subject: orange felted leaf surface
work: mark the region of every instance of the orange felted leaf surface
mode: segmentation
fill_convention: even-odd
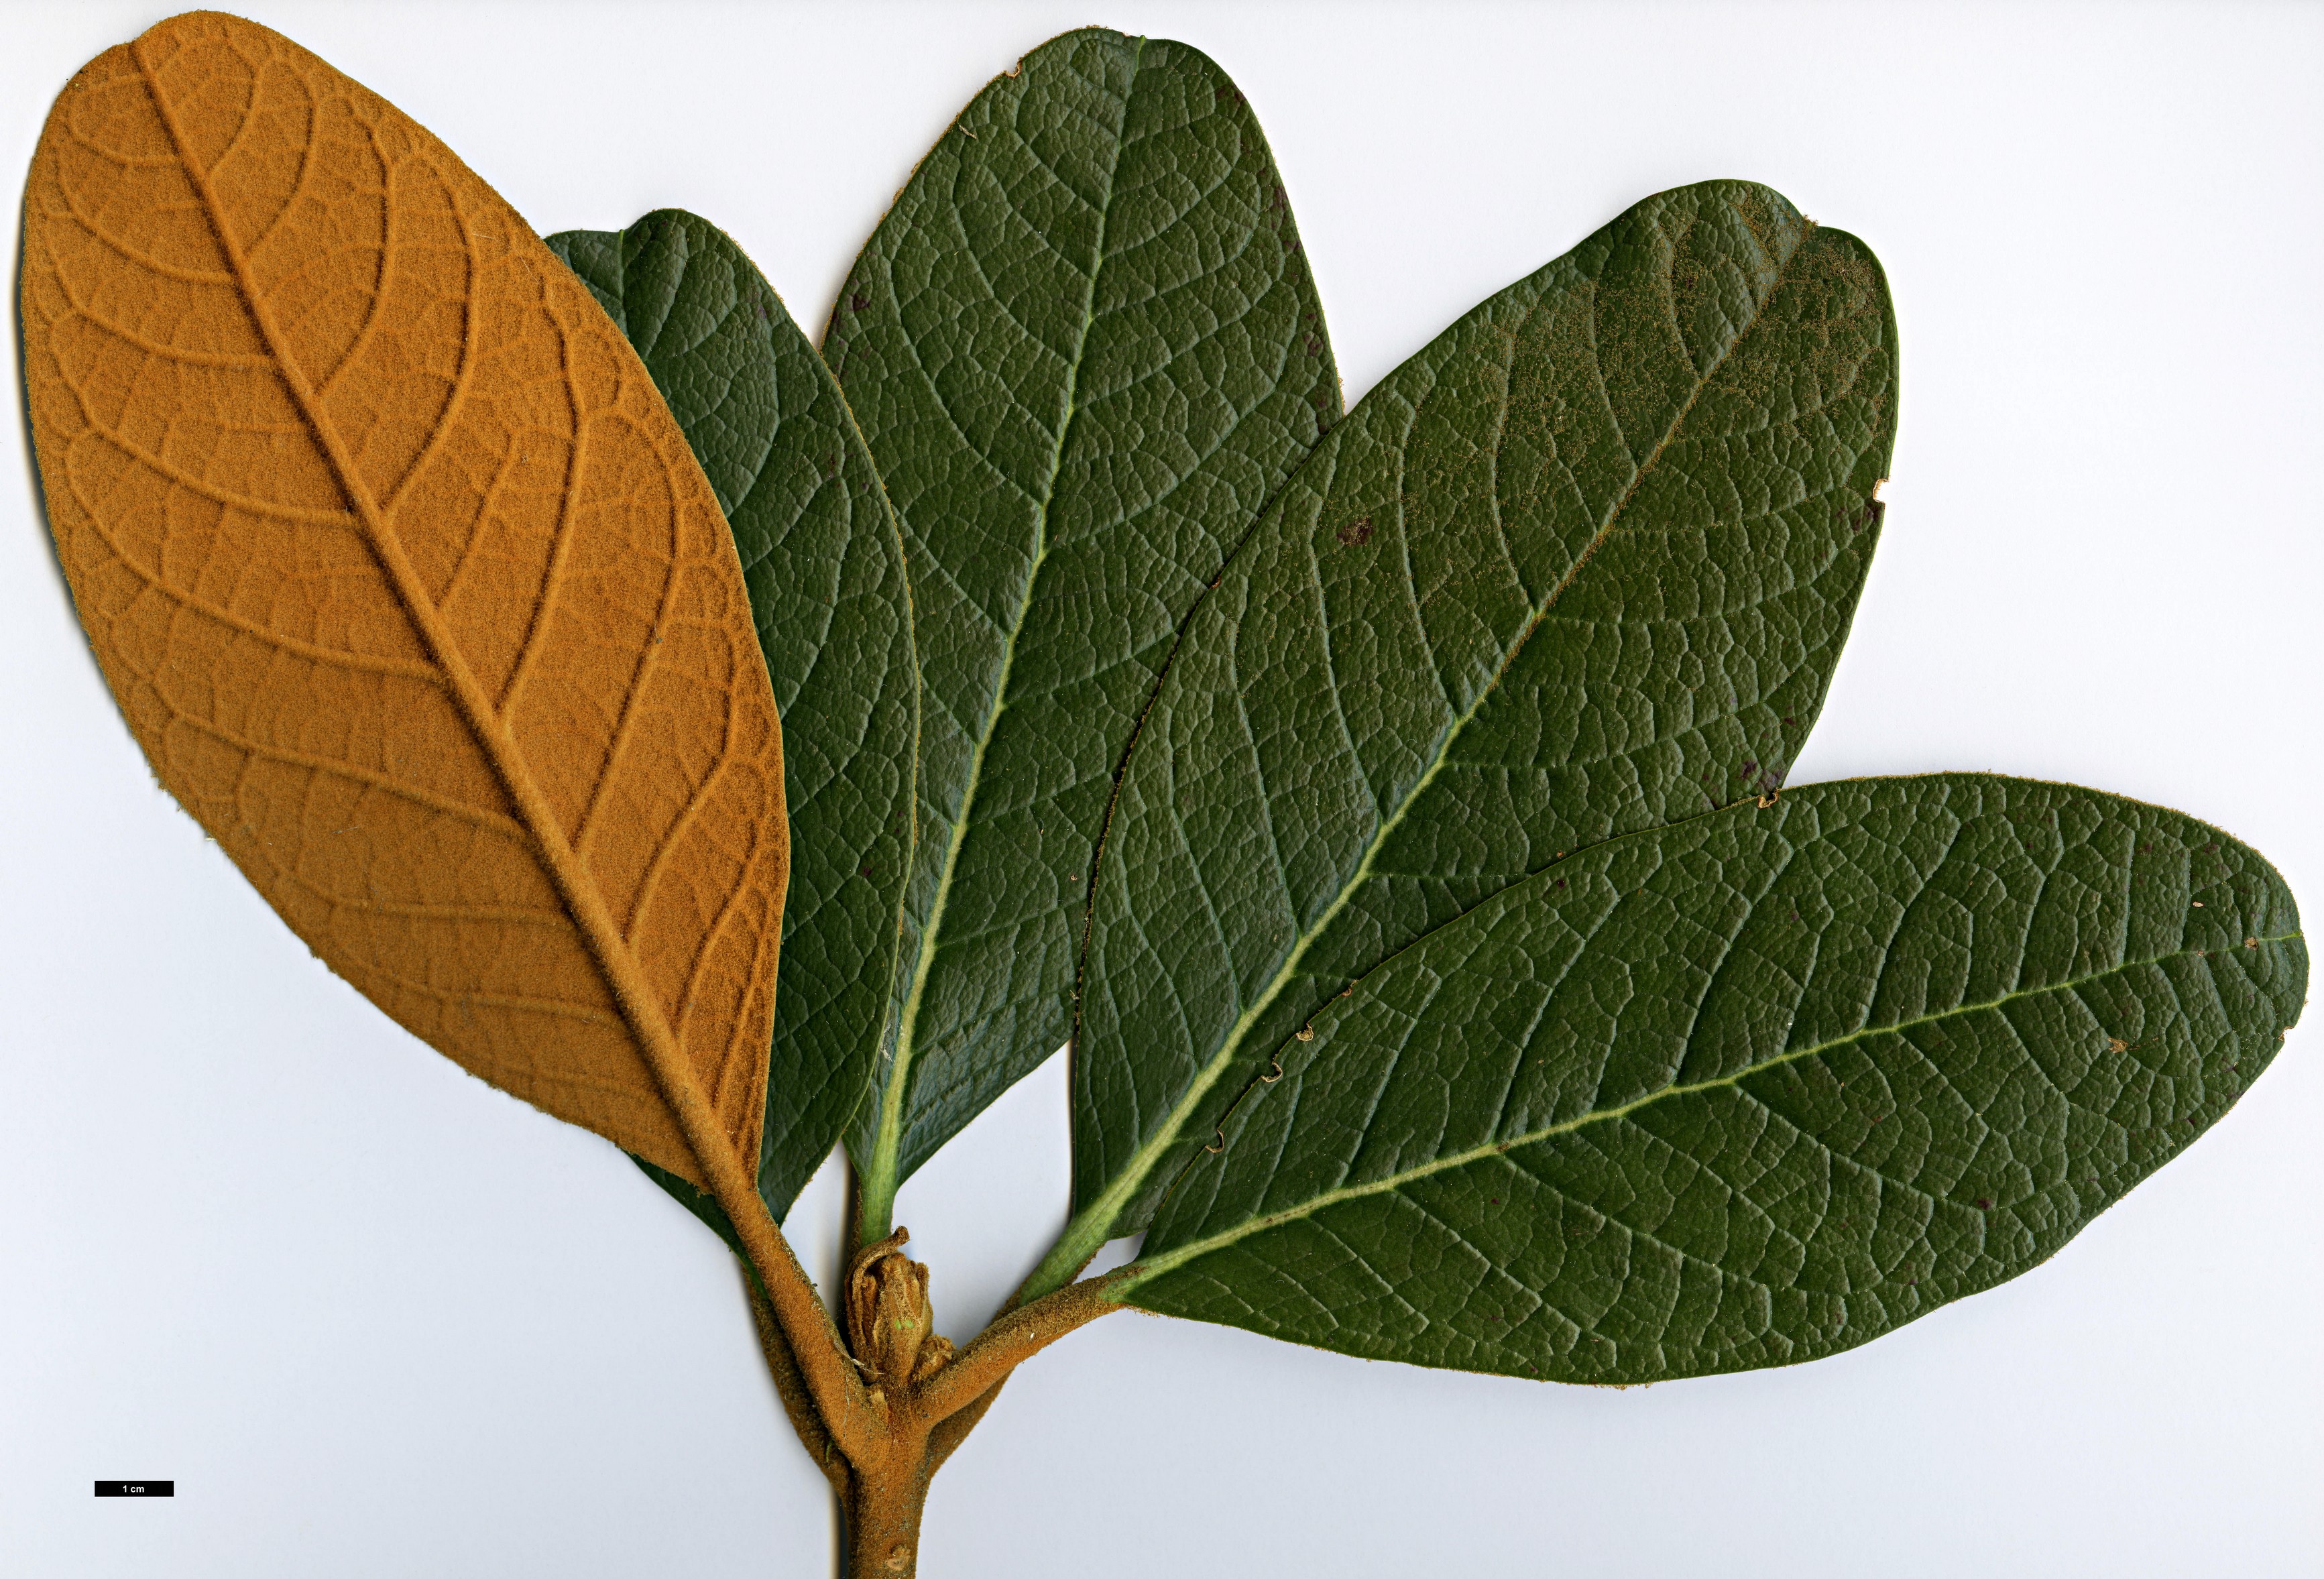
[[[779,722],[731,536],[684,437],[622,334],[503,200],[421,126],[314,56],[263,27],[212,13],[177,16],[84,68],[52,108],[27,186],[22,286],[25,377],[50,523],[90,643],[156,773],[315,952],[395,1020],[482,1078],[699,1183],[703,1144],[729,1144],[749,1169],[759,1144],[788,849]]]

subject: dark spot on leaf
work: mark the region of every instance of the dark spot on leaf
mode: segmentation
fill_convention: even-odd
[[[865,863],[860,867],[860,875],[868,879],[873,875],[873,869],[871,863]]]
[[[853,311],[859,313],[870,305],[870,298],[860,291],[850,293],[850,307]]]
[[[1786,726],[1795,726],[1796,721],[1795,716],[1786,716],[1782,718],[1783,725]]]
[[[1978,1210],[1989,1210],[1993,1204],[1989,1197],[1977,1197],[1975,1204]]]
[[[1562,891],[1567,887],[1567,880],[1561,878],[1554,880],[1554,887]]]
[[[1368,515],[1359,517],[1341,529],[1336,535],[1339,541],[1345,546],[1360,546],[1370,539],[1373,530],[1371,518]]]

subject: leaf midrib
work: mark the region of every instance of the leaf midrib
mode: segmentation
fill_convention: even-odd
[[[235,285],[310,432],[327,460],[394,592],[448,683],[448,688],[549,876],[706,1179],[715,1174],[705,1137],[721,1134],[705,1092],[678,1045],[635,957],[572,845],[567,841],[542,791],[434,605],[425,596],[412,566],[319,404],[319,394],[288,350],[208,179],[188,152],[188,141],[140,39],[130,46],[151,101],[171,139],[180,165],[197,191],[206,219],[227,257]],[[475,314],[471,298],[462,374],[473,356]],[[576,470],[583,439],[576,430]]]
[[[1921,1027],[1999,1010],[2012,1002],[2072,991],[2126,974],[2208,953],[2184,946],[2151,958],[2124,961],[2102,970],[1883,1025],[1868,1025],[1818,1043],[1775,1055],[1726,1075],[1686,1085],[1667,1085],[1619,1106],[1597,1110],[1507,1139],[1489,1141],[1372,1181],[1327,1191],[1285,1211],[1266,1214],[1163,1253],[1127,1272],[1117,1291],[1122,1296],[1144,1282],[1250,1235],[1306,1217],[1342,1202],[1395,1191],[1411,1183],[1582,1129],[1596,1122],[1618,1121],[1659,1103],[1735,1086],[1756,1075],[1882,1036],[1901,1035]],[[2255,945],[2264,946],[2300,939],[2304,935],[2296,931],[2255,938]]]
[[[1494,672],[1445,733],[1430,762],[1394,812],[1376,829],[1351,878],[1311,927],[1306,928],[1272,980],[1231,1027],[1219,1051],[1202,1069],[1152,1136],[1091,1205],[1075,1216],[1027,1285],[1022,1297],[1034,1297],[1070,1280],[1108,1239],[1122,1211],[1141,1190],[1151,1169],[1177,1141],[1188,1118],[1239,1056],[1244,1038],[1296,976],[1306,953],[1373,876],[1373,860],[1441,772],[1463,731],[1495,694],[1509,669],[1559,600],[1619,522],[1619,517],[1725,363],[1758,328],[1794,262],[1807,251],[1817,226],[1804,220],[1795,246],[1777,263],[1775,277],[1746,325],[1697,376],[1687,398],[1569,569],[1547,593]],[[1674,315],[1673,328],[1683,355],[1684,336]],[[1126,762],[1112,792],[1117,799],[1128,771]],[[1093,922],[1096,884],[1092,883],[1090,908]],[[1538,296],[1526,309],[1526,319],[1540,307]],[[1517,337],[1508,338],[1513,367]],[[1496,476],[1500,446],[1495,445]],[[1503,419],[1508,402],[1503,388]]]
[[[1049,520],[1067,441],[1083,409],[1078,400],[1078,380],[1093,326],[1098,282],[1106,262],[1109,227],[1145,39],[1133,38],[1130,74],[1122,93],[1122,117],[1100,208],[1085,290],[1080,335],[1066,369],[1061,413],[1036,523],[1035,550],[1025,577],[1018,612],[1005,637],[991,706],[974,746],[959,809],[952,823],[946,851],[899,1023],[896,1049],[884,1089],[872,1159],[864,1170],[861,1233],[868,1242],[887,1235],[896,1190],[905,1101],[912,1076],[917,1023],[939,944],[945,914],[975,805],[991,739],[1009,702],[1009,687],[1018,647],[1049,548]]]

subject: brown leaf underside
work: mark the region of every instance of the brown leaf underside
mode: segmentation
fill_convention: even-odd
[[[709,487],[636,355],[577,282],[485,183],[411,119],[286,39],[240,19],[200,13],[171,19],[84,68],[51,114],[27,188],[23,287],[26,380],[50,522],[92,647],[156,773],[318,956],[398,1021],[484,1079],[701,1183],[688,1132],[723,1134],[749,1168],[757,1154],[788,851],[779,725],[732,540]]]

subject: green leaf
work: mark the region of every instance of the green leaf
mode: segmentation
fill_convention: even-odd
[[[1283,1077],[1249,1089],[1214,1154],[1197,1153],[1155,1222],[1130,1300],[1364,1356],[1575,1381],[1637,1382],[1801,1362],[1844,1350],[2034,1267],[2212,1124],[2271,1060],[2305,999],[2308,959],[2289,889],[2256,853],[2188,817],[2086,790],[1988,776],[1950,775],[1823,784],[1600,845],[1495,896],[1388,960],[1278,1048]]]
[[[1114,772],[1187,613],[1286,477],[1339,413],[1337,380],[1317,300],[1272,160],[1243,98],[1213,62],[1186,46],[1092,29],[1054,39],[981,92],[921,163],[851,270],[823,346],[879,461],[908,545],[925,708],[921,751],[922,850],[881,1103],[867,1107],[849,1142],[862,1172],[862,1233],[884,1233],[896,1186],[1000,1093],[1046,1058],[1067,1037],[1084,909]]]
[[[565,232],[548,243],[583,279],[637,348],[716,492],[733,531],[782,720],[793,859],[776,993],[773,1045],[759,1176],[761,1195],[779,1220],[856,1112],[870,1085],[899,948],[902,893],[910,875],[918,698],[901,539],[872,459],[835,381],[762,276],[730,238],[697,216],[663,209],[619,233]],[[709,1221],[717,1207],[679,1179],[647,1170]]]
[[[1106,1240],[1142,1227],[1155,1196],[1283,1038],[1382,957],[1568,852],[1775,788],[1817,716],[1871,559],[1895,419],[1896,339],[1884,275],[1862,243],[1807,223],[1779,194],[1749,183],[1712,181],[1642,202],[1566,255],[1477,307],[1369,393],[1295,477],[1190,623],[1122,780],[1094,902],[1074,1057],[1075,1220],[1032,1287],[1059,1283]]]

